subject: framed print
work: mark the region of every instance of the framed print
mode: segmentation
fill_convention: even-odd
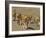
[[[6,23],[5,27],[6,25],[5,30],[6,28],[5,32],[5,36],[8,37],[18,37],[21,36],[19,37],[24,36],[31,36],[44,35],[45,33],[45,3],[39,2],[26,2],[22,1],[24,2],[20,1],[5,1],[5,16],[6,20],[5,18],[5,25]]]

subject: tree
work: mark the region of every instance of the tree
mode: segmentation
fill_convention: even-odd
[[[20,25],[20,21],[22,21],[22,17],[20,13],[17,17],[18,19],[17,23]]]
[[[13,16],[14,18],[13,21],[17,20],[16,19],[16,11],[14,9]]]

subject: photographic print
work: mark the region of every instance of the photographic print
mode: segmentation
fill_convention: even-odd
[[[12,7],[12,31],[18,31],[31,30],[40,30],[40,8],[30,7]]]
[[[8,21],[9,19],[8,24],[8,30],[9,28],[8,32],[9,30],[8,35],[11,36],[18,36],[16,35],[20,36],[18,35],[23,36],[25,33],[25,36],[28,35],[30,36],[31,35],[33,34],[37,35],[40,34],[38,35],[42,34],[44,29],[42,28],[44,28],[43,23],[44,22],[43,19],[44,21],[43,16],[44,16],[43,13],[43,6],[44,5],[40,4],[35,3],[37,4],[32,4],[31,2],[31,4],[27,2],[23,3],[24,2],[20,3],[21,2],[17,3],[12,3],[14,4],[10,3],[9,2],[9,6],[8,9],[9,7],[8,14],[9,14]],[[30,35],[29,35],[29,34],[30,34]]]

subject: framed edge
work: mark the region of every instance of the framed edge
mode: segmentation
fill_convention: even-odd
[[[9,37],[19,37],[30,36],[36,36],[45,35],[45,3],[39,2],[31,2],[19,1],[5,1],[5,36],[6,38]],[[13,35],[9,36],[8,33],[9,35],[9,30],[8,26],[9,22],[8,24],[9,19],[8,21],[9,15],[8,11],[9,13],[8,9],[9,11],[9,4],[12,3],[12,4],[15,3],[13,4],[17,3],[21,3],[30,4],[34,4],[43,5],[43,33],[33,34],[29,34],[17,35]]]
[[[43,3],[43,35],[45,35],[45,3]]]

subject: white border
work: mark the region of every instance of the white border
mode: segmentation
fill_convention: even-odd
[[[29,5],[17,4],[9,4],[9,35],[14,35],[25,34],[32,34],[39,33],[43,33],[43,9],[42,5]],[[40,8],[40,30],[33,30],[27,31],[29,30],[25,31],[12,31],[12,7],[31,7]]]

